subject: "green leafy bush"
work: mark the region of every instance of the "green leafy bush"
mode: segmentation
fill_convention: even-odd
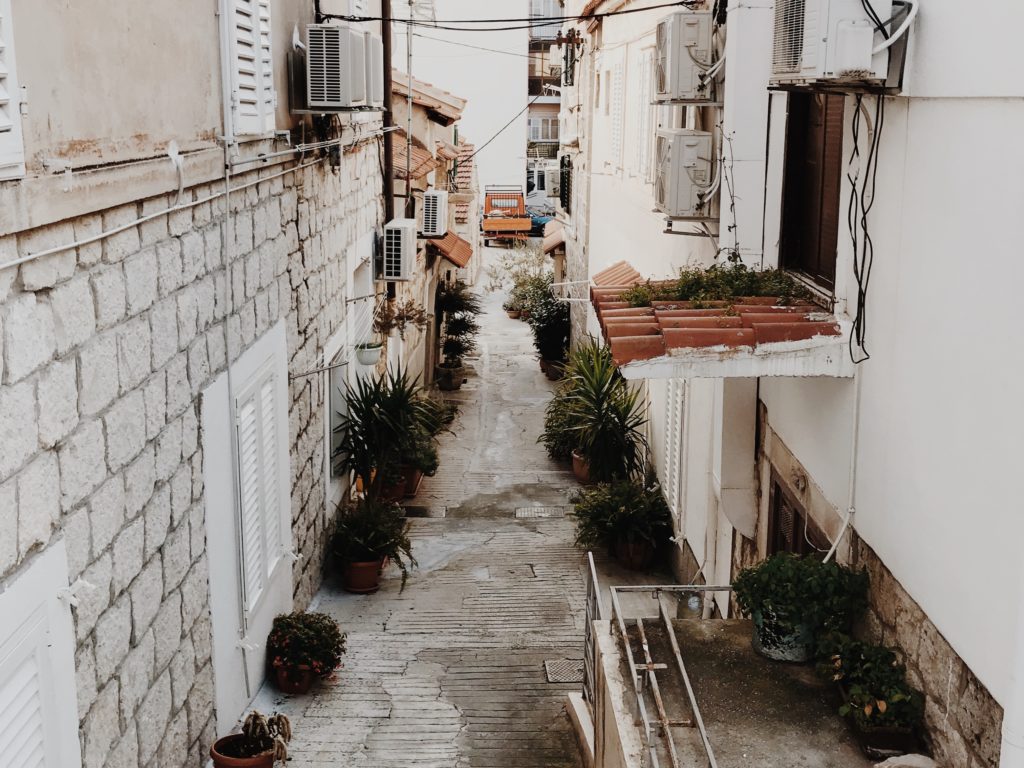
[[[402,575],[402,589],[407,581],[409,569],[417,564],[411,552],[410,525],[401,507],[394,503],[370,499],[362,499],[350,505],[339,507],[339,513],[329,545],[330,561],[339,569],[350,563],[379,561],[387,557],[400,568]]]
[[[465,282],[457,280],[450,282],[443,282],[438,286],[436,298],[436,310],[442,314],[441,339],[441,350],[445,367],[454,368],[461,367],[463,357],[475,351],[477,344],[476,338],[480,329],[476,317],[482,312],[482,304],[480,299]]]
[[[543,360],[560,361],[565,359],[568,351],[570,332],[571,332],[569,304],[556,298],[551,287],[550,275],[546,281],[545,290],[530,300],[528,321],[534,337],[534,345]]]
[[[844,689],[846,700],[840,710],[841,715],[853,717],[862,728],[893,727],[917,729],[923,718],[924,702],[922,694],[907,683],[905,666],[900,663],[895,653],[889,648],[856,640],[842,633],[834,633],[825,637],[820,646],[821,660],[817,667],[820,674],[840,684]]]
[[[318,676],[327,677],[340,665],[342,656],[346,651],[346,634],[342,633],[336,621],[328,615],[321,613],[296,612],[276,616],[267,643],[267,655],[273,665],[294,667],[307,666]]]
[[[868,577],[866,571],[848,568],[833,561],[826,563],[814,557],[803,557],[781,552],[740,572],[733,581],[733,592],[743,612],[748,615],[757,613],[770,618],[775,628],[783,632],[796,631],[798,627],[806,627],[814,638],[833,631],[848,632],[854,621],[867,606]]]
[[[620,299],[635,307],[650,306],[653,301],[689,301],[697,305],[715,302],[733,302],[740,297],[777,297],[782,305],[812,300],[812,294],[782,270],[774,269],[755,270],[739,262],[715,263],[708,267],[684,267],[675,281],[648,282],[634,286],[623,292]]]
[[[599,484],[576,491],[571,498],[574,508],[572,513],[576,523],[576,545],[583,549],[613,548],[619,542],[645,542],[656,548],[671,536],[672,528],[670,511],[657,482],[650,478],[647,483],[625,480]]]

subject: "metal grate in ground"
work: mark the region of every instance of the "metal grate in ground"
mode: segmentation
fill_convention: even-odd
[[[565,516],[567,508],[563,506],[533,506],[516,508],[514,516],[521,519],[528,518],[560,518]]]
[[[582,683],[584,672],[584,660],[562,659],[560,660],[548,660],[544,662],[545,672],[548,683]]]

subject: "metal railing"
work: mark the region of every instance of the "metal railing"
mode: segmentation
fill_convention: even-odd
[[[594,688],[594,679],[596,664],[596,650],[593,629],[593,621],[602,620],[605,614],[601,594],[600,586],[592,553],[587,552],[588,568],[586,603],[585,643],[583,687],[583,694],[592,711],[595,703]]]
[[[660,741],[667,751],[672,768],[683,768],[671,729],[680,726],[696,727],[708,761],[707,768],[719,768],[683,658],[670,613],[663,597],[668,594],[731,592],[730,586],[680,585],[647,585],[641,586],[618,586],[610,588],[613,622],[618,628],[621,641],[625,650],[649,759],[649,768],[660,768],[659,741],[654,731],[660,731]],[[652,655],[643,618],[626,618],[618,595],[626,593],[648,593],[658,601],[659,617],[672,649],[675,663],[685,688],[693,720],[671,720],[668,715],[657,674],[658,670],[668,670],[669,664],[656,662]],[[644,658],[640,663],[635,657],[628,632],[629,626],[635,627]],[[657,715],[656,719],[651,717],[648,710],[648,689]]]

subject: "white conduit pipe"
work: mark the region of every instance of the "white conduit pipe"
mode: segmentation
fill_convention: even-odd
[[[855,399],[853,411],[853,418],[851,442],[851,452],[849,466],[848,506],[842,526],[824,560],[827,563],[834,557],[843,538],[851,523],[856,509],[856,480],[858,460],[862,374],[859,368],[855,373]]]
[[[901,38],[906,33],[919,11],[919,4],[918,0],[906,0],[912,6],[907,17],[896,31],[886,40],[873,49],[872,56],[886,50]]]
[[[0,271],[46,256],[64,252],[81,246],[100,241],[119,233],[133,228],[141,224],[178,211],[188,209],[226,196],[228,191],[220,191],[207,196],[146,215],[125,224],[106,230],[95,235],[31,254],[0,264]],[[328,158],[318,158],[231,188],[231,193],[246,189],[262,183],[324,162]],[[360,143],[383,135],[383,131],[375,131],[345,146],[350,147]]]
[[[1003,714],[1001,750],[999,768],[1024,768],[1024,569],[1019,579],[1020,596],[1017,601],[1017,625],[1013,647],[1015,655],[1011,662],[1010,677],[1010,691]]]

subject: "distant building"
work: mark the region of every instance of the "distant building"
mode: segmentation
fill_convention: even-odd
[[[560,130],[561,53],[555,43],[560,27],[560,21],[546,23],[535,23],[531,26],[529,44],[528,97],[530,103],[527,121],[527,205],[532,209],[553,210],[552,190],[548,188],[549,171],[557,169],[557,164]],[[530,14],[533,19],[561,18],[564,11],[560,0],[530,0]]]

